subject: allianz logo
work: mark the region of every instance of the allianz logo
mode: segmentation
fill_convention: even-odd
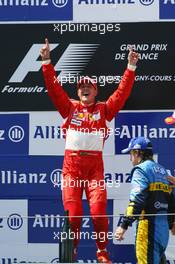
[[[137,1],[135,0],[111,0],[113,1],[109,0],[79,0],[78,2],[79,6],[81,4],[92,4],[90,5],[95,4],[100,5],[104,4],[105,5],[109,4],[110,5],[125,4],[132,4],[130,5],[136,4]],[[143,6],[147,6],[153,4],[155,0],[139,0],[140,4],[145,5]]]
[[[33,220],[32,228],[59,228],[63,227],[64,223],[64,216],[60,216],[59,214],[53,215],[55,214],[42,214],[44,215],[39,214],[35,214],[35,216],[30,218],[34,219]],[[83,217],[82,220],[82,228],[90,228],[90,219],[87,217]],[[58,238],[58,233],[55,232],[54,234],[55,238],[54,239]]]
[[[12,230],[19,230],[23,225],[23,219],[21,215],[17,213],[14,213],[10,215],[7,218],[5,217],[6,218],[2,217],[0,219],[0,228],[2,228],[6,227],[6,225]]]
[[[125,172],[127,173],[119,172],[112,173],[110,172],[105,172],[105,181],[108,187],[108,184],[113,183],[114,183],[114,182],[120,186],[120,183],[130,183],[132,178],[131,175],[131,173]]]
[[[142,5],[148,6],[154,3],[154,0],[145,0],[147,1],[143,0],[139,0]]]
[[[22,219],[21,215],[17,214],[12,214],[8,217],[7,222],[7,224],[9,228],[13,230],[17,230],[21,228],[23,224],[23,217]]]
[[[6,1],[8,0],[3,0],[1,1],[0,2],[0,6],[24,6],[22,7],[29,6],[33,6],[40,7],[38,6],[44,7],[48,7],[50,3],[56,7],[58,8],[62,8],[66,6],[69,0],[51,0],[53,1],[47,0],[14,0]]]
[[[64,135],[62,133],[62,128],[61,130],[60,126],[51,126],[45,125],[47,126],[41,126],[39,125],[35,127],[33,138],[36,139],[58,139],[63,138]]]
[[[12,142],[17,143],[23,140],[25,134],[24,129],[20,126],[17,125],[10,127],[7,132],[8,137]],[[6,138],[5,136],[6,134],[6,130],[2,129],[0,131],[0,141],[3,140],[7,139]]]
[[[123,125],[120,127],[116,127],[115,130],[115,136],[117,136],[120,138],[130,138],[139,137],[141,136],[152,139],[167,138],[175,138],[175,128],[171,127],[172,128],[160,127],[149,127],[146,125],[130,125],[132,126],[127,125]]]
[[[46,214],[42,215],[38,214],[35,214],[35,218],[34,216],[32,227],[35,228],[58,228],[62,227],[62,226],[64,222],[63,216],[62,219],[59,214],[55,215],[51,214],[51,215]]]
[[[47,184],[48,182],[48,173],[46,172],[19,172],[16,170],[1,170],[0,173],[0,184],[22,184],[20,185],[27,184]],[[60,169],[54,169],[50,174],[50,181],[54,186],[56,185],[60,185],[62,172]]]

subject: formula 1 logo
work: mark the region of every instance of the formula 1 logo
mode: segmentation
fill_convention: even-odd
[[[61,8],[67,5],[68,1],[69,0],[52,0],[53,5],[59,8]]]
[[[141,4],[147,6],[153,4],[154,0],[139,0]]]
[[[70,43],[58,61],[55,66],[55,70],[59,72],[59,77],[63,76],[65,77],[70,75],[77,76],[77,73],[80,73],[88,64],[90,60],[94,54],[99,45],[97,44],[76,44]],[[33,44],[24,58],[9,80],[9,83],[18,83],[23,82],[24,78],[26,77],[28,73],[32,72],[36,72],[40,70],[42,65],[41,66],[41,61],[38,61],[39,54],[40,50],[43,46],[43,44]],[[59,46],[59,44],[50,44],[50,51],[54,50],[55,48]]]

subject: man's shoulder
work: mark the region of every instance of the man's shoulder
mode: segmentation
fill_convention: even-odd
[[[154,166],[155,166],[156,163],[152,160],[148,159],[149,160],[146,160],[135,166],[133,169],[134,171],[134,169],[138,169],[139,170],[147,173],[148,169],[149,170]]]

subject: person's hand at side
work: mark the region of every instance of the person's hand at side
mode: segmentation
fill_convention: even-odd
[[[171,229],[171,234],[174,235],[175,235],[175,222],[174,222]]]
[[[42,60],[43,61],[50,60],[50,51],[49,42],[47,38],[45,40],[45,45],[44,45],[42,49],[41,47],[40,53]]]

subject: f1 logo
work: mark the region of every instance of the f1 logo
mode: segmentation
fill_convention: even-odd
[[[39,54],[40,49],[43,47],[43,44],[33,44],[29,51],[24,58],[12,76],[9,81],[11,83],[19,83],[23,81],[26,76],[29,72],[35,72],[40,70],[41,66],[41,61],[37,61]],[[50,44],[50,52],[58,46],[58,44]]]
[[[76,75],[82,71],[87,65],[89,61],[95,52],[99,45],[97,44],[76,44],[70,43],[62,55],[59,59],[55,66],[55,70],[60,72],[58,77],[62,76],[66,76],[70,74],[72,75]],[[18,83],[22,82],[29,72],[36,72],[40,70],[42,65],[41,66],[41,61],[38,61],[39,54],[40,50],[43,46],[43,44],[33,44],[24,58],[16,70],[11,77],[9,81],[9,83]],[[59,46],[59,44],[52,44],[54,43],[50,44],[50,51],[54,50],[55,48]]]

